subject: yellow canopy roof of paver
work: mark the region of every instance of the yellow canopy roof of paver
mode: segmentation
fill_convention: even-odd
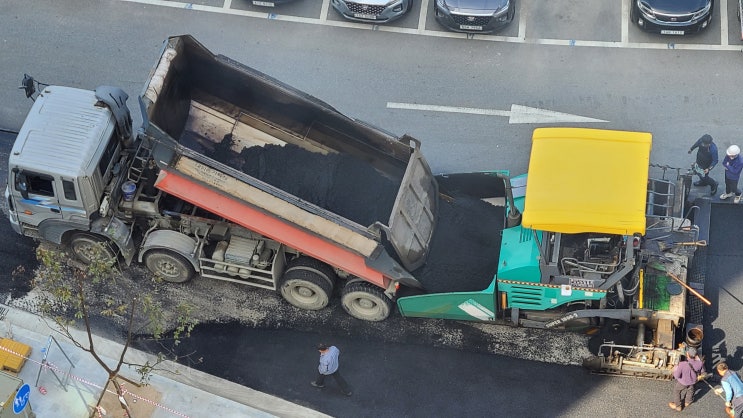
[[[524,227],[547,231],[567,233],[595,232],[628,235],[645,233],[646,221],[645,217],[649,163],[652,139],[651,133],[575,128],[542,128],[534,130],[522,223]]]

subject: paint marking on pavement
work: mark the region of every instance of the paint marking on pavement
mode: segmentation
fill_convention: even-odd
[[[630,14],[630,0],[622,0],[622,7],[621,30],[621,43],[625,45],[629,43],[629,26],[631,22],[629,18]]]
[[[728,15],[727,0],[720,0],[719,5],[721,26],[720,31],[721,37],[720,41],[721,45],[726,46],[729,44],[728,37],[729,30],[728,27]]]
[[[514,104],[512,104],[509,111],[504,110],[449,106],[408,103],[388,102],[386,107],[390,109],[398,109],[422,111],[479,115],[509,117],[509,124],[572,123],[605,123],[609,121],[576,115]]]

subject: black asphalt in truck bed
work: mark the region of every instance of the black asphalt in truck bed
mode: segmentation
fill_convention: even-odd
[[[310,152],[292,144],[284,146],[270,145],[246,148],[238,155],[231,151],[227,152],[229,141],[222,141],[214,150],[207,153],[210,157],[307,201],[365,226],[379,221],[387,225],[401,181],[388,178],[361,160],[345,154],[322,154]],[[453,200],[439,199],[439,215],[426,264],[412,273],[423,285],[427,292],[475,291],[487,288],[496,273],[505,210],[465,194],[453,195]],[[387,245],[388,251],[394,256],[393,250]]]
[[[394,180],[382,175],[372,167],[353,157],[342,154],[330,154],[324,155],[308,151],[291,144],[280,146],[270,144],[265,146],[257,146],[243,149],[238,158],[231,157],[228,162],[217,149],[211,157],[275,187],[364,226],[369,226],[378,221],[388,224],[401,179]]]

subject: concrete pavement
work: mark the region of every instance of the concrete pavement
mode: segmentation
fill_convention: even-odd
[[[11,307],[0,305],[0,315],[4,313],[0,327],[0,336],[32,346],[32,351],[17,376],[31,386],[30,405],[38,418],[55,417],[81,418],[90,416],[106,382],[106,373],[90,354],[74,344],[53,328],[53,324],[36,315]],[[151,414],[144,418],[188,417],[192,418],[207,417],[328,417],[326,415],[281,399],[195,370],[167,360],[151,376],[148,389],[161,393],[161,398],[155,401],[135,395],[129,397],[129,403],[144,402],[150,404]],[[113,341],[94,336],[95,351],[110,365],[115,365],[123,346]],[[129,347],[126,357],[127,362],[141,364],[149,359],[151,364],[156,357]],[[139,376],[134,369],[124,366],[120,375],[135,382],[139,382]],[[93,416],[123,417],[124,411],[117,407]],[[79,330],[74,336],[77,341],[87,342],[87,334]]]

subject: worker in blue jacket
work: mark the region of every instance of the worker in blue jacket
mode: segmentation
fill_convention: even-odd
[[[725,179],[726,191],[719,197],[723,200],[735,196],[735,201],[737,204],[740,200],[741,192],[738,188],[738,184],[743,168],[743,159],[740,155],[740,148],[736,145],[731,145],[726,151],[726,156],[723,160],[722,164],[725,170]]]
[[[714,390],[719,396],[724,392],[725,394],[726,408],[732,411],[731,417],[739,418],[743,418],[743,382],[737,374],[729,369],[725,362],[721,362],[716,367],[717,372],[723,378],[721,379],[722,387]]]
[[[332,376],[338,384],[345,395],[350,396],[352,395],[352,391],[346,381],[341,375],[339,371],[339,360],[340,350],[334,346],[322,343],[318,345],[318,349],[320,356],[318,370],[318,377],[310,383],[313,387],[321,388],[325,387],[324,381],[327,376]]]

